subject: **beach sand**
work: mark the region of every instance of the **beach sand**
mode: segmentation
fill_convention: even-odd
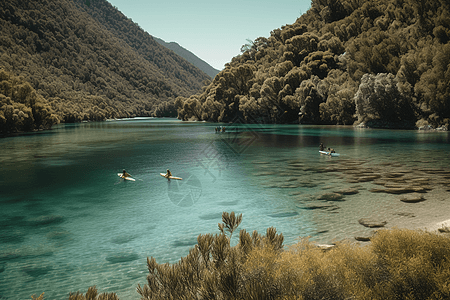
[[[437,233],[439,228],[450,227],[450,192],[441,187],[438,187],[424,194],[425,201],[417,203],[408,203],[403,205],[405,214],[402,217],[399,213],[394,217],[390,217],[386,228],[401,228],[427,231]]]

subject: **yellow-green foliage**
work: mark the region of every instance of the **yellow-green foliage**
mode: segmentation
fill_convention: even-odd
[[[371,240],[371,244],[364,246],[342,242],[325,251],[306,239],[290,247],[283,247],[283,235],[277,234],[274,228],[269,228],[264,236],[255,231],[250,235],[244,228],[240,231],[238,245],[230,246],[231,236],[242,220],[242,215],[229,214],[225,212],[222,216],[223,223],[219,224],[220,235],[207,234],[198,236],[198,244],[176,264],[158,264],[154,258],[147,258],[148,271],[147,282],[144,286],[138,285],[137,290],[142,300],[157,299],[261,299],[338,300],[342,299],[377,300],[450,299],[450,236],[420,231],[395,229],[378,231]],[[116,294],[107,294],[97,295],[97,291],[94,287],[89,289],[85,296],[79,293],[70,296],[69,300],[118,300]]]
[[[30,83],[25,81],[22,77],[17,77],[12,75],[8,72],[0,68],[0,135],[6,133],[11,133],[21,131],[29,131],[39,129],[47,129],[59,122],[58,118],[53,114],[47,100],[37,94],[35,90],[31,87]]]
[[[78,292],[74,294],[71,293],[68,300],[119,300],[118,296],[114,293],[106,293],[98,294],[97,290],[95,286],[89,288],[85,295],[81,294],[83,293]]]
[[[32,300],[43,300],[44,298],[44,293],[43,293],[38,297],[35,295],[33,295],[31,296]]]
[[[166,264],[158,265],[154,258],[148,259],[149,274],[147,278],[148,284],[138,287],[138,291],[143,299],[310,299],[448,299],[450,295],[450,239],[444,236],[420,231],[404,230],[384,230],[377,233],[368,247],[347,243],[339,243],[330,250],[324,251],[306,239],[291,247],[282,247],[283,236],[276,234],[275,228],[269,228],[264,237],[255,232],[251,235],[244,230],[240,230],[239,243],[232,248],[223,228],[231,228],[230,233],[235,230],[241,219],[224,212],[223,218],[224,224],[219,224],[220,235],[199,235],[197,246],[190,251],[189,255],[172,265]]]

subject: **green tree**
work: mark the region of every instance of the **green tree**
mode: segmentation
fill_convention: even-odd
[[[355,96],[356,112],[358,118],[358,122],[366,122],[376,120],[383,120],[396,123],[401,121],[414,122],[415,118],[411,95],[412,90],[409,84],[400,88],[399,79],[392,74],[383,74],[373,75],[367,74],[363,76],[357,92]]]

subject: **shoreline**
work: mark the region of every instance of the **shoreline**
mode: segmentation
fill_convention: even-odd
[[[436,223],[430,224],[429,226],[425,227],[425,230],[429,232],[435,233],[439,233],[439,229],[442,228],[446,227],[450,227],[450,219],[447,219],[447,220]]]

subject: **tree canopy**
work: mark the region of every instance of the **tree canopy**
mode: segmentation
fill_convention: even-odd
[[[242,46],[240,55],[236,56],[200,93],[177,99],[178,117],[184,120],[193,119],[223,122],[231,122],[237,118],[250,122],[287,123],[297,122],[321,124],[352,124],[356,123],[387,124],[396,127],[410,127],[417,123],[437,126],[450,124],[450,3],[445,0],[378,0],[374,1],[356,0],[313,0],[310,9],[292,24],[273,30],[268,38],[261,37]]]
[[[170,50],[157,43],[152,37],[105,0],[88,1],[82,0],[45,0],[39,1],[3,0],[0,9],[0,25],[2,32],[0,39],[0,68],[10,76],[19,76],[34,90],[35,94],[46,101],[48,108],[61,122],[75,122],[85,120],[103,120],[107,118],[142,116],[153,116],[164,112],[176,116],[174,102],[177,97],[182,96],[186,97],[199,91],[204,84],[210,77]],[[7,97],[14,101],[8,94],[2,94],[2,102]],[[38,128],[43,124],[34,124],[31,128]],[[2,127],[0,131],[13,130]]]

